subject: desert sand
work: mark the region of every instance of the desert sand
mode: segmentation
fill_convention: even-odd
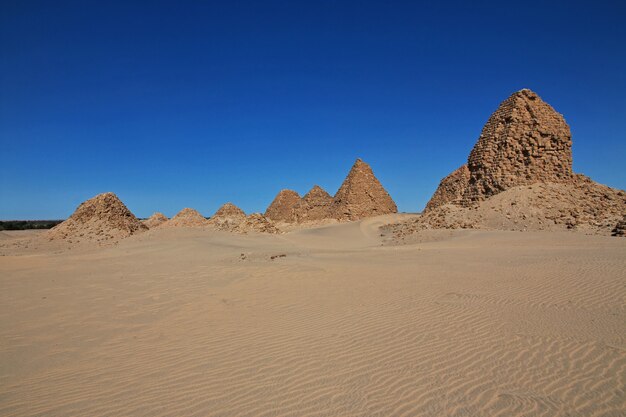
[[[491,416],[623,416],[626,412],[626,240],[574,232],[524,232],[476,230],[422,230],[413,241],[399,246],[391,233],[382,233],[377,227],[412,217],[408,215],[387,215],[355,222],[296,230],[287,233],[242,235],[203,228],[158,228],[131,236],[111,246],[62,246],[54,240],[30,246],[33,234],[3,233],[0,253],[0,416]]]

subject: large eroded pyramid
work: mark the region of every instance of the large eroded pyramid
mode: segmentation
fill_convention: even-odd
[[[429,228],[483,228],[509,230],[579,230],[588,233],[607,234],[626,211],[626,192],[596,183],[583,175],[572,173],[571,133],[563,117],[531,91],[524,89],[513,94],[491,115],[469,157],[467,163],[443,179],[420,217],[400,223],[395,228],[399,236]]]
[[[339,220],[356,220],[369,217],[397,212],[397,207],[393,200],[375,176],[370,166],[360,159],[357,159],[340,188],[335,195],[330,208],[330,216]]]
[[[294,211],[295,221],[300,223],[310,221],[316,221],[330,218],[330,208],[334,199],[326,191],[316,184],[294,207]]]
[[[73,242],[84,241],[103,241],[120,239],[149,229],[138,220],[114,193],[108,192],[96,196],[80,204],[73,214],[66,220],[53,228],[46,233],[46,237],[52,240],[65,239]]]
[[[294,222],[295,220],[294,209],[295,205],[299,203],[301,199],[299,194],[295,191],[286,189],[280,191],[268,208],[266,210],[264,214],[265,217],[273,221],[281,222]]]
[[[531,90],[524,89],[514,93],[490,116],[469,156],[467,165],[462,167],[444,179],[428,204],[427,210],[448,203],[468,206],[513,187],[541,182],[573,182],[572,161],[572,143],[570,129],[563,117]]]

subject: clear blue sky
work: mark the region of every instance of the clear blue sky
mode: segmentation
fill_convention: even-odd
[[[43,219],[68,217],[80,202],[104,191],[114,191],[138,217],[161,211],[169,216],[188,206],[210,216],[223,202],[232,201],[248,212],[263,211],[281,188],[293,188],[302,194],[317,183],[333,194],[358,156],[368,162],[402,211],[421,211],[442,177],[464,163],[487,118],[513,91],[529,87],[565,116],[573,131],[574,169],[612,187],[626,189],[626,2],[523,2],[311,1],[191,2],[1,1],[0,6],[0,219]]]

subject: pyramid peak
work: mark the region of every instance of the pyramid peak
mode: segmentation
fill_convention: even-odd
[[[111,192],[107,192],[96,195],[90,199],[89,199],[82,203],[82,204],[91,203],[113,203],[122,202],[119,198],[115,193]]]
[[[294,194],[300,197],[299,193],[297,191],[290,189],[281,189],[277,195]]]
[[[318,195],[320,194],[324,195],[328,195],[328,194],[322,187],[318,185],[314,185],[304,197],[305,198],[310,195]]]
[[[223,204],[216,212],[213,217],[230,216],[244,216],[245,218],[245,212],[242,210],[237,206],[230,202],[226,202],[228,203]]]
[[[265,212],[264,216],[273,221],[277,221],[294,222],[294,217],[293,208],[301,199],[300,195],[296,191],[289,189],[282,189],[276,196]]]
[[[189,214],[200,214],[198,211],[192,208],[184,208],[178,212],[176,216],[180,215]]]
[[[188,227],[205,226],[207,221],[198,211],[192,208],[184,208],[168,221],[163,223],[161,227]]]
[[[151,229],[157,227],[168,220],[168,219],[164,214],[159,212],[154,212],[149,218],[142,222],[147,226],[147,227]]]
[[[375,176],[373,171],[367,163],[358,158],[344,181],[334,197],[331,209],[332,216],[340,220],[356,220],[367,217],[397,212],[397,207],[390,196]]]
[[[523,89],[517,91],[512,94],[511,93],[511,98],[514,97],[519,97],[533,101],[537,99],[541,100],[541,99],[537,93],[527,88],[523,88]]]

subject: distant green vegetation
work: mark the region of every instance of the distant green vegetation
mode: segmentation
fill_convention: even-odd
[[[0,221],[0,230],[16,230],[39,229],[49,229],[55,226],[64,220],[13,220],[11,221]]]

